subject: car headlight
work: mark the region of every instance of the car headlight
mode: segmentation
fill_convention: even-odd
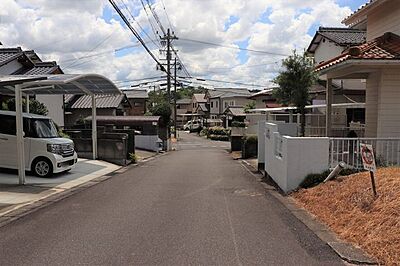
[[[47,150],[48,152],[61,155],[62,153],[62,145],[60,144],[47,144]]]

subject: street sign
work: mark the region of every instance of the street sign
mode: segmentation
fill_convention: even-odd
[[[374,155],[373,148],[371,144],[366,144],[360,143],[360,151],[364,169],[369,171],[370,173],[371,182],[372,186],[372,190],[375,197],[377,196],[377,192],[376,189],[374,172],[376,172],[375,156]]]
[[[372,172],[376,172],[375,156],[374,155],[373,148],[371,144],[366,144],[360,143],[360,148],[361,156],[363,164],[364,169],[369,171]]]

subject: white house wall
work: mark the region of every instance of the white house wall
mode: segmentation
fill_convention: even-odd
[[[315,63],[318,64],[324,61],[326,61],[332,59],[332,58],[341,54],[343,50],[343,47],[339,46],[332,42],[328,40],[327,39],[324,43],[321,39],[321,41],[319,45],[315,51],[314,56]]]
[[[380,88],[379,95],[377,111],[378,111],[377,128],[377,133],[378,137],[400,137],[400,74],[400,69],[384,69],[381,74]]]
[[[377,120],[378,110],[377,112],[379,97],[378,91],[379,89],[381,76],[379,72],[371,73],[368,78],[367,82],[366,91],[366,122],[365,137],[377,137]]]
[[[214,115],[218,115],[221,114],[220,109],[220,102],[219,98],[211,98],[210,101],[210,114]]]
[[[36,98],[39,102],[43,103],[47,108],[49,112],[48,111],[48,116],[52,118],[52,119],[58,126],[63,127],[64,127],[64,115],[63,104],[64,100],[63,95],[37,95]]]
[[[231,97],[229,98],[223,98],[222,102],[223,106],[223,112],[227,107],[228,106],[244,106],[248,103],[252,101],[246,97]]]
[[[385,4],[378,7],[369,14],[367,20],[367,41],[368,41],[380,36],[386,32],[391,32],[400,35],[400,1],[395,0],[393,1],[387,1]]]

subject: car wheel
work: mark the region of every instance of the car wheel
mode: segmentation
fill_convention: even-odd
[[[32,170],[35,175],[39,177],[50,177],[53,173],[53,168],[52,164],[50,160],[46,158],[38,158],[37,160],[36,158],[32,165]]]

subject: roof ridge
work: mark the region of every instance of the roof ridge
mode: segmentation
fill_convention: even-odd
[[[318,30],[318,32],[323,31],[336,31],[353,32],[357,32],[364,33],[367,31],[365,30],[357,29],[345,27],[324,27],[320,26]]]

